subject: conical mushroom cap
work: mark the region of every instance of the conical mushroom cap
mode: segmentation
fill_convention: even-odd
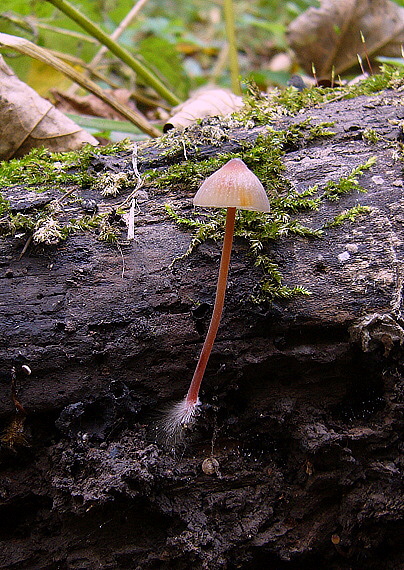
[[[246,165],[241,159],[235,158],[228,162],[204,181],[195,196],[193,202],[195,206],[226,208],[233,207],[241,209],[265,212],[269,212],[270,208],[269,201],[263,186],[260,181]]]

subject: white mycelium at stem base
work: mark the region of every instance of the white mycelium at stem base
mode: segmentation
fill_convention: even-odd
[[[231,160],[204,181],[194,198],[193,203],[197,206],[223,208],[227,208],[225,232],[214,307],[209,328],[188,392],[184,400],[174,405],[165,416],[163,423],[163,428],[169,439],[176,439],[180,437],[182,429],[191,425],[197,414],[200,401],[198,396],[201,384],[221,319],[224,303],[234,230],[236,212],[237,208],[241,209],[268,212],[270,208],[267,196],[261,182],[248,168],[241,159],[236,158]]]

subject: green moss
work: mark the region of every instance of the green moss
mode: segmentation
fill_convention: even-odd
[[[120,230],[113,227],[108,218],[110,214],[104,213],[90,216],[86,215],[63,222],[58,219],[58,211],[52,203],[42,209],[38,209],[27,215],[19,212],[15,214],[10,212],[0,220],[0,235],[12,235],[23,232],[32,237],[33,242],[37,244],[50,245],[56,245],[65,240],[73,234],[83,232],[93,232],[100,241],[105,241],[111,243],[116,243],[120,234]]]
[[[120,235],[120,232],[112,226],[108,218],[109,217],[104,217],[101,221],[99,226],[99,230],[98,239],[105,242],[114,244],[117,243]]]
[[[9,212],[10,208],[10,202],[3,197],[1,193],[0,194],[0,216],[1,216]]]
[[[262,271],[260,293],[254,296],[255,300],[293,297],[299,294],[305,295],[309,292],[299,286],[285,287],[280,269],[264,251],[276,240],[296,236],[318,240],[329,229],[354,220],[368,211],[363,205],[344,210],[318,228],[308,226],[299,219],[299,215],[317,211],[326,200],[337,201],[351,191],[364,191],[357,178],[374,164],[373,158],[336,181],[329,181],[322,190],[316,185],[298,192],[285,176],[285,168],[282,160],[286,151],[308,145],[315,139],[333,137],[332,123],[313,124],[309,119],[290,126],[287,130],[278,131],[269,125],[286,115],[294,115],[304,108],[337,100],[375,93],[384,89],[401,87],[404,83],[404,72],[385,65],[381,74],[372,76],[358,84],[334,89],[311,88],[298,91],[292,87],[266,95],[252,86],[244,108],[229,119],[214,119],[187,129],[180,135],[173,131],[148,145],[158,147],[161,153],[184,160],[183,164],[175,164],[162,172],[150,171],[144,175],[145,181],[159,192],[165,193],[176,187],[185,187],[189,190],[196,189],[204,179],[232,158],[240,157],[260,179],[267,189],[271,203],[271,215],[242,211],[238,213],[235,231],[237,236],[246,241],[254,265]],[[130,148],[130,140],[98,148],[88,146],[77,152],[53,153],[37,148],[21,159],[0,163],[0,188],[16,185],[32,186],[39,189],[96,186],[103,193],[113,195],[130,182],[120,175],[101,180],[88,174],[88,170],[92,157],[97,154],[113,154]],[[24,230],[42,243],[56,243],[79,231],[94,231],[99,239],[116,242],[119,232],[110,225],[106,215],[85,216],[62,223],[50,208],[36,211],[29,215],[11,213],[8,202],[0,196],[0,232],[9,234]],[[201,211],[184,218],[167,206],[167,212],[170,217],[194,234],[185,256],[206,239],[222,240],[225,216],[221,211],[209,215]],[[233,126],[252,127],[265,124],[265,132],[253,143],[245,143],[239,152],[219,154],[208,160],[194,162],[187,158],[187,150],[196,151],[199,144],[209,144],[219,149],[222,142],[230,138]],[[377,142],[377,135],[371,129],[363,135],[370,142]]]
[[[94,177],[88,174],[88,168],[92,157],[97,154],[108,155],[129,149],[130,141],[126,139],[116,144],[100,147],[94,147],[86,144],[81,150],[59,153],[54,153],[42,148],[37,148],[21,158],[0,162],[0,188],[18,185],[37,187],[42,191],[51,188],[61,188],[71,184],[80,187],[86,187],[97,181]]]
[[[62,240],[73,234],[83,232],[92,232],[96,235],[98,240],[110,243],[117,243],[119,239],[121,232],[119,228],[114,227],[110,220],[110,216],[108,212],[90,216],[86,215],[76,219],[72,219],[61,228]]]
[[[310,119],[289,126],[286,130],[278,130],[267,126],[266,133],[259,136],[254,144],[246,144],[243,150],[233,153],[224,153],[213,158],[196,163],[191,161],[171,166],[163,173],[150,173],[149,180],[161,191],[167,191],[174,187],[185,186],[189,189],[196,189],[203,180],[232,158],[240,157],[258,177],[266,188],[271,202],[271,211],[270,215],[248,211],[238,210],[234,234],[247,242],[254,265],[263,272],[258,293],[253,294],[253,301],[289,299],[297,295],[309,295],[308,291],[298,285],[290,287],[284,285],[280,269],[264,251],[275,241],[292,236],[299,236],[311,239],[320,239],[326,230],[348,221],[354,221],[356,217],[369,211],[366,207],[359,206],[343,212],[319,228],[307,226],[297,219],[302,212],[315,212],[328,200],[336,201],[351,191],[365,191],[358,181],[359,177],[376,163],[373,157],[364,164],[356,167],[347,175],[336,181],[329,181],[322,190],[316,185],[298,192],[285,177],[283,157],[288,150],[301,147],[320,137],[331,137],[335,134],[329,129],[333,123],[314,124]],[[325,100],[327,93],[319,89],[307,90],[305,94],[291,89],[278,96],[276,101],[258,93],[253,93],[245,109],[237,114],[238,119],[251,124],[268,124],[276,114],[281,115],[287,112],[296,112],[308,104]],[[167,214],[177,223],[194,233],[189,246],[183,257],[190,255],[198,245],[207,239],[222,241],[225,221],[225,211],[210,213],[196,211],[185,217],[180,216],[170,206],[166,206]],[[372,81],[373,87],[382,83]]]
[[[33,231],[39,219],[41,214],[37,212],[31,215],[25,215],[20,212],[16,214],[9,213],[11,214],[3,221],[2,232],[4,234],[14,234],[21,231]]]
[[[106,213],[89,216],[90,215],[85,215],[76,219],[72,219],[63,227],[62,232],[65,239],[71,234],[83,232],[88,231],[93,231],[97,230],[104,219],[108,214]]]
[[[334,88],[311,87],[299,91],[291,86],[281,91],[275,90],[269,94],[263,94],[254,86],[250,86],[250,91],[246,98],[246,105],[240,112],[235,114],[238,119],[250,126],[268,124],[285,115],[296,115],[301,109],[305,109],[332,101],[354,98],[363,95],[371,95],[385,89],[402,87],[404,83],[404,70],[384,64],[381,69],[381,73],[373,75],[362,81],[355,84]]]
[[[65,191],[67,187],[85,187],[92,186],[105,195],[116,195],[122,187],[130,182],[126,174],[106,174],[102,177],[93,177],[88,174],[88,169],[92,158],[97,154],[112,155],[130,148],[132,144],[129,139],[103,147],[84,146],[81,150],[72,152],[54,153],[42,148],[33,150],[22,158],[8,161],[0,162],[0,187],[11,187],[17,185],[32,187],[39,192],[55,188]],[[84,215],[77,219],[61,222],[58,209],[59,205],[57,201],[50,203],[44,208],[38,208],[29,214],[15,213],[11,211],[9,202],[0,195],[0,235],[13,235],[18,232],[25,232],[32,237],[34,243],[39,243],[47,245],[54,245],[64,240],[73,233],[81,231],[97,231],[98,239],[110,242],[116,242],[118,233],[105,221],[107,214],[91,216]]]
[[[196,189],[204,179],[232,158],[240,157],[247,165],[260,179],[269,192],[278,193],[289,187],[289,182],[281,176],[285,169],[282,158],[287,150],[307,143],[315,138],[331,136],[335,134],[327,129],[332,123],[321,123],[317,125],[312,125],[309,119],[293,125],[286,130],[278,130],[268,127],[265,135],[260,135],[254,143],[245,143],[245,148],[239,152],[223,153],[215,157],[197,162],[189,160],[180,164],[175,164],[167,168],[164,172],[156,171],[149,171],[146,175],[147,180],[153,183],[154,188],[165,191],[174,186],[185,186],[189,189]]]
[[[65,238],[62,232],[62,228],[50,210],[46,209],[44,210],[35,210],[32,214],[26,215],[19,212],[15,214],[11,212],[1,220],[0,231],[0,235],[12,235],[23,232],[31,235],[35,243],[43,243],[47,245],[53,245],[58,243]]]
[[[370,128],[363,130],[362,136],[363,140],[365,140],[370,143],[374,144],[378,142],[379,141],[379,137],[375,130]]]
[[[337,182],[331,181],[327,183],[324,191],[324,195],[328,200],[337,201],[344,195],[354,190],[361,192],[367,191],[359,184],[357,177],[361,175],[375,164],[376,160],[376,157],[370,157],[366,163],[355,168],[351,172],[348,176],[340,178]]]
[[[8,187],[16,185],[20,185],[38,187],[43,191],[49,188],[64,186],[70,184],[75,184],[79,186],[84,186],[89,184],[92,179],[86,172],[88,166],[90,154],[88,150],[83,150],[82,153],[52,153],[42,148],[38,149],[33,149],[30,153],[19,159],[14,159],[0,163],[0,187]]]
[[[185,159],[188,151],[198,152],[199,146],[210,146],[220,148],[220,146],[232,136],[232,129],[238,124],[233,118],[223,117],[210,117],[207,119],[198,120],[193,124],[189,125],[185,130],[181,131],[181,136],[178,136],[178,131],[174,128],[152,142],[152,146],[158,148],[160,156],[175,159]]]
[[[358,205],[348,210],[344,210],[344,211],[337,215],[330,221],[326,223],[323,227],[323,229],[326,229],[339,226],[347,221],[354,222],[360,216],[371,212],[371,208],[367,206]]]
[[[311,292],[301,286],[289,287],[281,284],[275,281],[275,282],[268,279],[263,279],[261,283],[261,289],[259,294],[252,295],[251,300],[258,304],[271,300],[272,301],[277,299],[284,300],[290,300],[297,296],[310,296]]]

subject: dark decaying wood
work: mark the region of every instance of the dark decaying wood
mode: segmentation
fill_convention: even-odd
[[[101,242],[90,234],[76,234],[57,247],[32,247],[19,259],[27,236],[1,239],[0,418],[5,430],[15,416],[11,392],[12,367],[16,370],[18,397],[26,413],[22,423],[28,445],[1,450],[0,521],[0,568],[137,568],[141,569],[298,568],[399,568],[403,563],[402,540],[404,505],[401,485],[402,387],[404,326],[400,316],[403,271],[404,215],[402,164],[394,144],[400,133],[399,123],[404,117],[401,92],[386,92],[380,95],[333,102],[278,124],[276,128],[311,117],[313,122],[334,121],[335,137],[290,150],[285,156],[286,176],[300,189],[338,179],[374,155],[378,162],[359,179],[368,193],[353,193],[299,219],[312,227],[359,203],[373,207],[370,214],[328,231],[323,239],[288,238],[271,245],[271,254],[283,271],[285,285],[304,285],[313,295],[263,306],[250,301],[261,275],[248,258],[246,244],[236,239],[223,319],[202,388],[204,410],[186,446],[173,453],[154,438],[160,411],[169,402],[185,396],[208,324],[214,296],[221,245],[206,241],[189,257],[170,265],[189,246],[190,236],[164,215],[165,202],[187,210],[193,192],[176,186],[163,195],[146,186],[139,194],[134,241],[118,247]],[[52,191],[39,194],[18,189],[2,189],[16,210],[25,211],[52,198]],[[199,158],[240,147],[236,139],[254,138],[258,132],[239,132],[222,146],[199,149]],[[139,151],[139,168],[164,167],[168,159],[154,148]],[[101,171],[130,169],[130,157],[96,158],[92,167]],[[364,129],[374,128],[380,139],[373,145],[362,138]],[[28,364],[30,376],[21,368]]]

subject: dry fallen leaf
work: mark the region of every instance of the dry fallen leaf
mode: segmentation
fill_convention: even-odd
[[[241,108],[243,104],[241,97],[237,96],[228,90],[220,88],[206,88],[206,87],[195,92],[193,96],[183,103],[173,109],[174,114],[167,122],[164,126],[164,133],[173,128],[184,128],[199,119],[209,116],[222,116],[227,115]]]
[[[153,137],[161,136],[161,132],[142,115],[140,113],[129,108],[107,93],[97,84],[91,80],[85,75],[63,61],[54,55],[48,50],[29,41],[24,38],[3,33],[0,33],[0,46],[8,47],[45,63],[56,69],[92,93],[96,95],[119,112],[128,120],[137,126],[144,132]]]
[[[43,146],[55,152],[77,149],[84,143],[89,143],[97,146],[98,141],[55,108],[51,103],[41,97],[31,88],[20,80],[6,64],[0,55],[0,123],[1,127],[0,148],[0,159],[5,160],[23,155],[33,148]]]
[[[293,21],[290,25],[288,31],[288,40],[297,57],[298,62],[307,73],[311,75],[313,64],[318,79],[325,79],[330,77],[332,70],[337,75],[356,65],[358,61],[358,53],[364,61],[367,55],[373,57],[380,55],[391,57],[401,57],[401,47],[404,43],[404,8],[389,0],[321,0],[319,8],[310,8]]]

